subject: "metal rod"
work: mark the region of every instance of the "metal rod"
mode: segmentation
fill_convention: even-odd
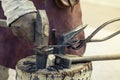
[[[101,55],[89,56],[85,56],[72,59],[72,63],[86,62],[91,61],[97,61],[110,60],[120,60],[120,54],[114,54],[110,55]]]
[[[108,21],[104,23],[95,30],[91,35],[87,37],[86,42],[89,42],[94,35],[103,28],[107,26],[107,25],[117,21],[120,21],[120,18],[115,18],[117,19],[113,19]]]
[[[120,34],[120,30],[116,32],[102,39],[93,39],[88,42],[100,42],[105,41],[111,38],[112,38],[117,35]]]

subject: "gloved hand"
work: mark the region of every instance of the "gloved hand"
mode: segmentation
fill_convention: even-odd
[[[27,40],[26,41],[31,43],[34,42],[34,29],[35,25],[36,13],[28,13],[30,14],[26,14],[16,20],[12,23],[11,23],[10,27],[14,35],[15,35],[21,39]]]

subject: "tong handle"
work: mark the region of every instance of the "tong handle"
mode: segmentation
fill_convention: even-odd
[[[120,32],[120,30],[119,30],[111,35],[99,40],[92,40],[92,39],[94,36],[96,34],[102,29],[108,25],[114,22],[119,21],[120,21],[120,18],[115,18],[117,19],[113,19],[106,22],[101,25],[92,33],[87,37],[86,42],[86,43],[89,42],[99,42],[107,40],[119,34]]]

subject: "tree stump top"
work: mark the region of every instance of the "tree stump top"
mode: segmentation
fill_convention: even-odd
[[[75,80],[83,80],[81,79],[86,80],[90,80],[92,70],[92,66],[91,62],[82,63],[73,65],[72,64],[71,68],[67,69],[56,70],[58,69],[52,71],[47,69],[44,69],[36,70],[35,59],[36,61],[35,56],[35,55],[31,56],[30,56],[26,58],[20,60],[17,65],[16,67],[17,75],[17,80],[72,80],[70,79]]]

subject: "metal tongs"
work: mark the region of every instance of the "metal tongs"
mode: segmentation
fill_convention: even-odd
[[[79,49],[84,45],[87,43],[94,42],[100,42],[105,41],[112,38],[117,35],[120,34],[120,30],[119,30],[108,36],[101,39],[92,39],[99,31],[108,25],[117,21],[120,21],[120,18],[115,18],[117,19],[113,19],[106,22],[101,25],[86,38],[87,39],[81,40],[82,39],[78,40],[70,40],[70,42],[66,43],[70,45],[69,48],[71,48],[75,50]],[[79,45],[75,47],[74,45],[77,44],[79,43]],[[85,28],[84,27],[84,29],[85,29]]]

